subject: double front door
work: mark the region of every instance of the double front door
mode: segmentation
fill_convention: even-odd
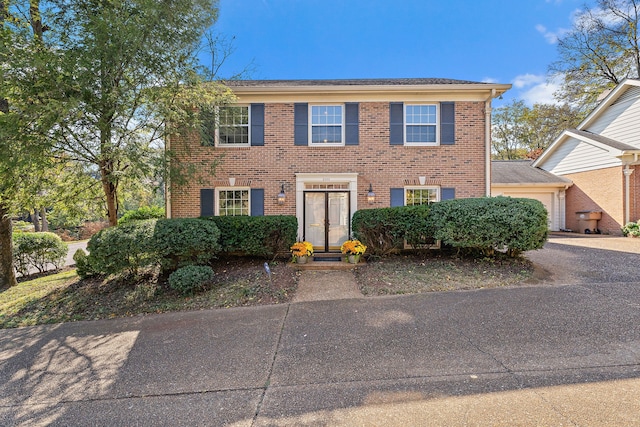
[[[350,230],[349,193],[336,191],[309,191],[304,193],[304,230],[305,234],[304,239],[312,243],[315,251],[321,252],[338,251],[344,241],[349,240]]]

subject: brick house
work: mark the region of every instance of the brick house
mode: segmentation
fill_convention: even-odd
[[[532,165],[553,174],[570,180],[574,184],[566,190],[566,226],[571,229],[583,231],[585,227],[581,223],[576,212],[587,211],[603,212],[597,226],[604,233],[621,234],[620,228],[626,223],[640,219],[640,174],[635,172],[640,162],[640,80],[627,79],[612,90],[576,129],[567,129],[550,145]]]
[[[318,252],[335,251],[351,234],[351,217],[357,209],[428,203],[445,199],[490,196],[490,146],[491,100],[509,89],[510,85],[442,79],[367,79],[350,80],[231,81],[227,83],[237,97],[237,104],[219,108],[211,140],[205,140],[198,135],[182,135],[171,138],[170,146],[182,161],[221,160],[214,176],[200,176],[204,183],[171,188],[167,200],[167,211],[169,217],[192,217],[218,215],[296,215],[299,225],[298,238],[311,241]]]

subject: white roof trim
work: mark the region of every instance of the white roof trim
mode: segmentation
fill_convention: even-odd
[[[578,130],[584,130],[596,119],[627,90],[626,89],[632,86],[640,87],[640,80],[632,79],[625,79],[608,94],[600,103],[576,128]],[[564,130],[543,152],[531,165],[543,169],[540,165],[558,148],[567,137],[572,137],[600,147],[613,154],[613,150],[619,153],[623,151],[614,149],[609,146],[605,146],[590,139],[572,133],[568,130]]]

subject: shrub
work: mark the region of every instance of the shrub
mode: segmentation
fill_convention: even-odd
[[[165,212],[164,208],[157,206],[143,206],[135,210],[131,210],[126,212],[118,221],[118,225],[125,224],[132,221],[150,219],[160,219],[165,218]]]
[[[624,236],[627,236],[640,237],[640,220],[637,222],[630,222],[621,228],[621,230]]]
[[[278,253],[288,253],[290,247],[296,240],[298,223],[295,216],[229,216],[225,217],[209,217],[205,219],[214,222],[220,230],[221,251],[230,254],[238,254],[250,256],[258,256],[275,258]]]
[[[86,275],[82,276],[80,272],[81,277],[94,274],[110,275],[125,272],[136,274],[142,268],[157,264],[157,259],[152,240],[157,220],[145,220],[133,222],[120,226],[107,228],[100,231],[89,240],[87,247],[89,254],[87,258]]]
[[[178,219],[161,219],[156,221],[153,237],[153,245],[157,254],[158,260],[164,272],[170,272],[184,266],[191,265],[205,264],[212,260],[221,251],[219,242],[220,232],[215,223],[195,218],[180,218]]]
[[[542,248],[548,236],[547,213],[542,203],[533,199],[501,197],[492,198],[478,198],[447,200],[433,204],[431,214],[434,220],[436,239],[440,239],[443,243],[454,247],[478,250],[487,255],[492,255],[496,249],[505,250],[511,256],[516,256],[524,251]]]
[[[197,219],[151,219],[134,221],[103,230],[92,237],[87,246],[89,251],[86,265],[82,269],[85,275],[98,274],[110,275],[124,272],[135,275],[142,268],[161,266],[164,273],[170,272],[182,266],[209,262],[219,251],[219,231],[214,223]]]
[[[88,257],[86,253],[83,249],[77,249],[73,256],[73,259],[76,265],[76,270],[78,275],[82,278],[89,277],[92,273],[89,263]]]
[[[205,282],[209,280],[213,277],[214,273],[211,267],[207,266],[200,266],[190,265],[178,269],[171,274],[168,281],[171,288],[183,294],[189,294],[201,289],[204,287]]]
[[[13,230],[17,232],[34,232],[34,225],[30,222],[23,221],[19,220],[21,221],[15,221],[13,224]]]
[[[354,236],[369,248],[368,252],[374,255],[384,255],[403,249],[405,240],[415,248],[433,242],[434,228],[429,205],[422,206],[410,206],[359,210],[353,214],[352,226]]]
[[[13,259],[17,272],[23,276],[27,276],[30,269],[34,268],[40,272],[46,271],[50,265],[54,266],[56,270],[63,266],[68,251],[68,247],[56,234],[47,232],[35,233],[23,232],[13,234]]]

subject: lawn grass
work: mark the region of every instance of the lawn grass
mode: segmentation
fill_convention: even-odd
[[[271,263],[271,279],[264,272],[262,259],[219,260],[214,267],[216,274],[205,290],[194,295],[182,295],[170,289],[165,282],[160,282],[152,274],[132,280],[124,278],[113,280],[91,279],[81,280],[74,270],[21,282],[16,286],[0,292],[0,328],[8,328],[82,320],[93,320],[177,311],[283,303],[289,301],[296,291],[298,273],[283,263]]]
[[[218,259],[213,266],[215,275],[204,291],[191,295],[182,295],[170,289],[167,284],[151,274],[133,279],[129,278],[80,280],[73,270],[21,282],[16,286],[0,292],[0,328],[8,328],[82,320],[93,320],[177,311],[209,309],[284,303],[289,302],[295,294],[300,273],[289,267],[285,261],[271,263],[271,278],[264,273],[264,259],[240,258]],[[529,280],[533,274],[532,264],[524,258],[465,259],[439,252],[406,256],[392,256],[368,262],[355,270],[355,277],[363,294],[368,296],[460,290],[516,285]]]

